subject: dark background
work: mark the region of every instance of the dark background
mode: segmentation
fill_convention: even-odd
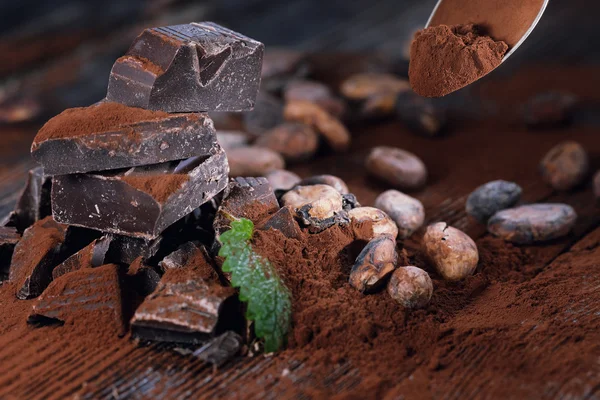
[[[230,0],[208,1],[154,0],[145,1],[87,0],[66,0],[56,1],[22,0],[0,2],[0,104],[8,82],[14,92],[17,84],[25,90],[42,90],[46,95],[57,85],[49,78],[66,80],[68,84],[49,102],[55,110],[96,101],[103,96],[109,71],[114,59],[123,53],[131,41],[144,27],[211,19],[263,42],[268,46],[286,46],[309,50],[381,51],[395,58],[403,58],[413,32],[425,23],[437,0]],[[600,8],[596,2],[581,0],[551,0],[545,16],[530,38],[498,73],[509,73],[525,62],[582,63],[597,62],[600,54],[596,21]],[[32,78],[32,74],[54,66],[51,77]]]

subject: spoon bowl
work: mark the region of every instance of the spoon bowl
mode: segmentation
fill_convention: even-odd
[[[472,23],[482,27],[486,30],[485,34],[490,36],[495,40],[502,40],[508,44],[509,50],[501,62],[505,62],[526,39],[531,33],[541,18],[550,0],[439,0],[434,9],[427,23],[426,27],[442,25],[456,25]]]

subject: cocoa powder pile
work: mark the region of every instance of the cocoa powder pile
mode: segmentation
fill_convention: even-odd
[[[496,41],[491,37],[481,34],[479,28],[472,24],[450,26],[444,25],[430,27],[424,30],[417,32],[411,47],[409,73],[409,77],[412,88],[417,94],[427,97],[441,97],[460,89],[483,77],[497,67],[501,62],[508,49],[508,45],[502,41]]]
[[[68,109],[55,117],[49,120],[40,130],[34,141],[36,143],[49,139],[66,138],[82,136],[92,133],[102,132],[106,132],[117,129],[125,125],[138,122],[158,120],[166,117],[170,114],[160,111],[152,111],[133,107],[129,107],[118,103],[108,102],[103,102],[94,106]]]

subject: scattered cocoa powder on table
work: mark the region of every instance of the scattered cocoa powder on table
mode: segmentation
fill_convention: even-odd
[[[508,49],[508,45],[504,42],[495,40],[480,33],[480,29],[472,24],[451,26],[443,25],[430,27],[416,33],[411,49],[409,72],[409,77],[412,88],[417,94],[428,97],[441,97],[460,89],[483,77],[497,67],[501,62]]]

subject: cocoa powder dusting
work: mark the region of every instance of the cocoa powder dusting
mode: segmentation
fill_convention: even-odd
[[[490,37],[481,34],[479,28],[472,24],[450,26],[444,25],[434,26],[417,32],[411,47],[409,77],[412,88],[417,94],[427,97],[441,97],[464,87],[486,75],[498,66],[501,62],[508,49],[508,45],[501,41],[496,41]]]
[[[34,144],[45,140],[83,136],[95,133],[107,132],[118,129],[126,125],[139,122],[157,120],[168,117],[170,114],[160,111],[151,111],[139,108],[129,107],[118,103],[108,102],[104,102],[99,104],[86,107],[68,109],[49,120],[40,130],[34,140]]]
[[[123,177],[122,180],[133,187],[150,195],[159,202],[161,203],[165,201],[186,182],[187,182],[190,176],[183,174],[172,174],[170,175],[137,175]]]

